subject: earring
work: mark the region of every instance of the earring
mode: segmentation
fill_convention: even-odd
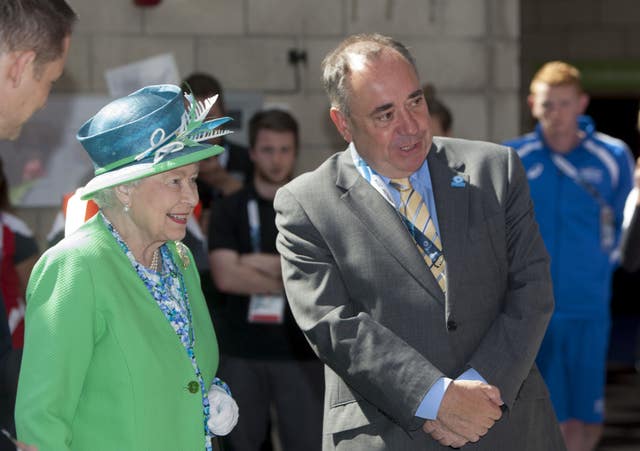
[[[129,213],[130,208],[128,204],[124,204],[123,211],[125,215]]]

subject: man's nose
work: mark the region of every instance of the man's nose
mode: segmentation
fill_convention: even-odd
[[[406,110],[401,110],[399,128],[401,133],[407,135],[412,135],[416,134],[419,128],[418,122],[417,118],[413,112]]]

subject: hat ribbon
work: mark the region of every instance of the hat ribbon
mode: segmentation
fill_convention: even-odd
[[[217,95],[204,100],[205,101],[196,102],[192,95],[186,96],[190,103],[189,111],[184,113],[181,118],[181,124],[179,128],[167,136],[165,130],[161,128],[157,128],[150,136],[150,147],[136,156],[135,162],[146,158],[150,153],[155,152],[153,164],[156,164],[169,154],[183,150],[187,146],[196,146],[199,142],[219,137],[232,133],[230,130],[213,130],[232,119],[229,117],[223,117],[208,121],[204,121],[206,115],[217,99]],[[177,136],[175,140],[159,147],[157,147],[175,135]]]
[[[173,132],[167,137],[164,128],[158,128],[151,134],[150,141],[150,147],[136,156],[134,160],[138,161],[143,159],[153,152],[155,153],[153,163],[154,165],[163,159],[167,155],[174,152],[181,151],[186,146],[182,141],[178,140],[173,141],[160,147],[157,147],[175,134],[179,129]]]

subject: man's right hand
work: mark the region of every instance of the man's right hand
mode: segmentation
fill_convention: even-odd
[[[443,425],[437,420],[426,420],[422,428],[424,432],[428,434],[442,445],[454,448],[459,448],[468,443],[468,440],[451,431]]]
[[[487,433],[497,420],[501,419],[502,411],[500,407],[503,402],[498,388],[479,381],[455,380],[449,384],[439,408],[437,419],[445,429],[471,442],[476,442]]]

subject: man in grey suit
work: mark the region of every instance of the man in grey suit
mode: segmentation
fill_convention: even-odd
[[[277,192],[275,206],[286,293],[296,320],[326,368],[326,381],[323,446],[325,450],[440,450],[450,446],[481,450],[564,450],[564,446],[547,390],[533,362],[553,308],[548,256],[535,224],[526,178],[516,153],[495,144],[432,137],[429,116],[412,56],[401,43],[380,35],[355,35],[344,40],[323,62],[324,81],[331,103],[330,117],[350,147],[331,157],[316,170],[295,179]],[[409,211],[411,205],[429,213],[424,231]],[[409,189],[409,200],[402,192]]]

